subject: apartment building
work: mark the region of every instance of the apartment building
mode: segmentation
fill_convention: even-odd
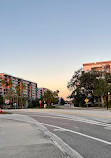
[[[38,99],[40,99],[44,96],[44,92],[45,92],[50,89],[44,88],[38,88]]]
[[[26,88],[23,92],[24,97],[25,97],[30,100],[33,100],[37,98],[37,83],[22,79],[22,78],[15,77],[11,75],[3,73],[0,73],[0,95],[5,95],[11,87],[12,90],[15,90],[15,87],[19,85],[20,87],[22,84],[23,83],[26,87]],[[1,81],[4,80],[7,82],[11,81],[12,84],[10,88],[9,86],[7,87],[2,85]]]
[[[101,61],[103,62],[98,62],[88,63],[84,63],[83,66],[83,71],[86,72],[93,70],[100,71],[104,71],[108,73],[111,73],[111,61]]]

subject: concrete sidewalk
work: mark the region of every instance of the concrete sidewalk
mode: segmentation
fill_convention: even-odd
[[[15,120],[9,119],[11,118],[7,119],[5,118],[9,117],[5,115],[5,116],[2,115],[0,119],[0,158],[64,158],[66,157],[60,149],[44,134],[41,131],[30,124],[26,122],[23,122]]]

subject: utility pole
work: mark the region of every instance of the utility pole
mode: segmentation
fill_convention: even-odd
[[[108,98],[109,94],[110,96],[110,92],[108,92],[107,95],[107,111],[109,107],[108,106],[108,100],[109,102]]]

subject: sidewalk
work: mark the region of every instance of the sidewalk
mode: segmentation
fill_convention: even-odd
[[[0,158],[65,158],[65,156],[55,144],[38,129],[34,127],[30,124],[28,123],[15,120],[6,119],[8,116],[5,115],[3,116],[4,115],[0,116]],[[13,115],[11,116],[8,117],[11,117],[15,115]]]

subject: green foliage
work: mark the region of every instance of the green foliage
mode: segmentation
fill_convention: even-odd
[[[18,108],[22,108],[25,107],[26,103],[26,99],[23,94],[23,93],[26,88],[25,84],[21,83],[21,87],[20,85],[17,85],[15,88],[16,92],[15,93],[16,97],[14,98],[16,98],[17,106]]]
[[[3,98],[0,94],[0,109],[2,107],[3,103]]]
[[[82,74],[82,68],[74,72],[74,74],[71,79],[68,83],[67,88],[70,90],[74,90],[75,85],[79,84],[79,79]]]
[[[54,108],[56,107],[54,106],[50,105],[46,107],[47,109]]]
[[[61,100],[60,104],[63,105],[65,104],[65,102],[63,98],[61,98]]]
[[[21,96],[18,98],[18,106],[21,108],[25,107],[26,103],[26,98]]]
[[[32,102],[29,102],[28,104],[28,108],[33,108]]]
[[[40,104],[39,101],[41,100],[36,98],[35,100],[29,101],[29,105],[28,108],[40,108]],[[41,108],[44,108],[44,101],[42,101],[41,106]]]
[[[44,93],[43,100],[44,101],[48,104],[48,106],[52,103],[56,103],[58,100],[58,95],[59,91],[58,90],[53,92],[49,90],[48,90]]]
[[[37,99],[33,100],[32,101],[32,106],[35,107],[39,107],[40,105],[39,104],[39,100]]]
[[[97,75],[96,73],[90,72],[86,72],[88,73],[83,73],[80,77],[79,79],[80,83],[79,87],[82,88],[83,86],[84,90],[84,94],[87,95],[89,94],[92,95],[95,83]]]
[[[11,80],[7,81],[4,79],[1,81],[2,84],[5,88],[10,87],[10,89],[12,85],[12,81]]]
[[[16,93],[12,90],[9,90],[5,96],[5,99],[9,99],[11,104],[12,101],[13,103],[13,98],[15,94]]]
[[[43,98],[43,99],[48,105],[48,107],[51,103],[52,101],[53,103],[53,92],[52,92],[48,90],[48,91],[45,92]]]
[[[93,91],[94,96],[98,96],[98,97],[102,96],[106,95],[105,94],[108,90],[108,85],[105,81],[104,79],[98,78],[100,79],[96,79],[96,80]]]
[[[77,93],[74,97],[73,102],[75,107],[76,105],[77,107],[80,106],[85,106],[85,102],[86,96],[85,94],[81,94]]]
[[[7,112],[3,111],[3,113],[0,113],[0,115],[3,114],[13,114],[11,112]]]
[[[26,88],[26,87],[22,82],[20,87],[18,84],[15,88],[15,92],[14,90],[12,90],[11,86],[12,88],[12,81],[11,80],[7,81],[6,81],[4,78],[1,82],[4,87],[4,88],[8,88],[8,90],[4,97],[4,99],[9,99],[11,107],[13,107],[13,103],[17,103],[17,107],[19,108],[23,108],[23,105],[25,107],[26,102],[26,98],[24,97],[23,92]]]
[[[111,74],[107,74],[106,72],[94,71],[92,70],[88,72],[84,73],[81,71],[79,70],[75,72],[75,73],[72,77],[70,81],[69,83],[68,81],[68,86],[67,86],[70,91],[72,88],[72,92],[69,98],[73,98],[74,100],[75,105],[84,105],[84,100],[85,98],[89,98],[90,102],[92,102],[92,104],[94,104],[94,100],[95,98],[100,100],[101,97],[102,106],[104,106],[104,99],[106,96],[107,98],[108,92],[111,92]]]
[[[111,100],[109,101],[108,102],[108,107],[111,108]],[[107,107],[107,101],[105,101],[105,107]]]
[[[53,98],[53,102],[54,104],[58,104],[59,100],[58,98]]]

